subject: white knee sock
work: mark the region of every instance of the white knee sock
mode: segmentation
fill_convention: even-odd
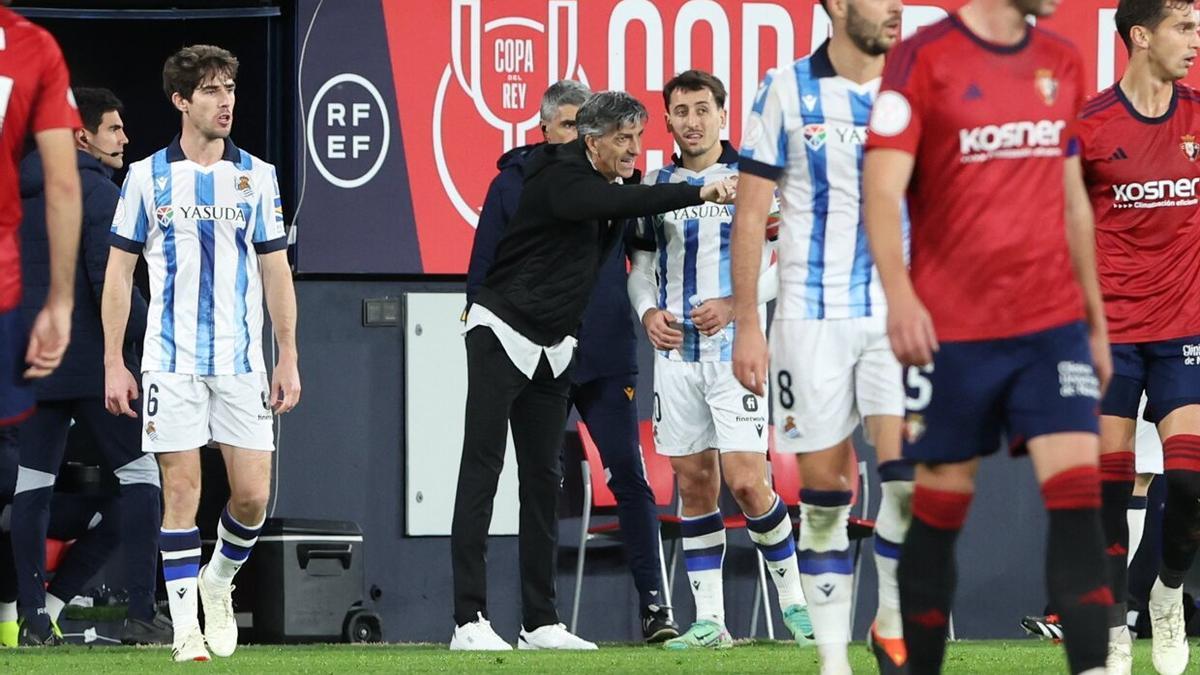
[[[234,577],[249,556],[252,549],[256,542],[265,518],[254,526],[247,526],[234,519],[227,507],[222,513],[217,527],[218,543],[204,572],[206,584],[212,584],[219,587],[226,587],[230,585]]]
[[[682,540],[686,567],[696,606],[696,621],[707,620],[725,626],[722,568],[726,542],[726,533],[721,513],[717,511],[700,517],[684,517],[681,522]]]
[[[896,479],[894,467],[904,462],[886,462],[880,466],[882,501],[876,520],[874,535],[875,559],[878,575],[878,605],[875,622],[876,633],[882,638],[899,638],[903,636],[903,626],[900,610],[897,570],[901,546],[911,522],[911,501],[913,490],[911,465],[904,463],[905,475]]]
[[[823,668],[848,663],[847,645],[850,637],[853,563],[849,549],[847,525],[851,495],[850,491],[821,491],[802,489],[801,494],[801,531],[798,557],[801,578],[813,625],[815,641],[820,648]]]
[[[776,586],[781,610],[785,610],[794,605],[806,605],[805,598],[800,580],[793,536],[793,526],[786,507],[776,494],[773,506],[760,516],[754,517],[747,515],[747,525],[749,536],[763,557],[770,575]]]

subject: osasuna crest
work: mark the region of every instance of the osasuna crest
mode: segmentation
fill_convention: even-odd
[[[1053,105],[1057,97],[1058,91],[1058,80],[1053,76],[1053,72],[1049,69],[1038,69],[1035,73],[1034,85],[1038,93],[1043,99],[1046,105]]]
[[[916,443],[924,434],[926,430],[926,425],[923,415],[915,413],[908,413],[905,422],[904,434],[908,443]]]
[[[1189,161],[1196,161],[1197,157],[1200,157],[1200,144],[1198,144],[1194,135],[1182,135],[1181,140],[1180,147],[1183,152]]]

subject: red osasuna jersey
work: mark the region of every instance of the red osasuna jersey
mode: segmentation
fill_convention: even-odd
[[[1032,26],[1019,44],[1004,47],[981,39],[953,15],[898,44],[889,55],[871,119],[868,148],[895,148],[914,155],[915,165],[907,196],[911,225],[911,274],[917,293],[931,314],[939,340],[960,341],[1005,338],[1059,326],[1085,317],[1082,296],[1073,273],[1064,225],[1064,158],[1073,151],[1074,122],[1085,97],[1082,59],[1072,44],[1054,34]]]
[[[59,47],[49,33],[6,8],[0,7],[0,312],[18,306],[20,294],[19,227],[22,217],[17,168],[28,134],[58,128],[76,129],[82,126],[70,92],[69,75]]]
[[[1079,121],[1082,163],[1096,222],[1097,261],[1111,341],[1117,344],[1162,341],[1200,334],[1200,304],[1193,298],[1200,284],[1200,92],[1177,82],[1168,110],[1161,117],[1147,118],[1136,111],[1117,84],[1105,90],[1086,103]]]

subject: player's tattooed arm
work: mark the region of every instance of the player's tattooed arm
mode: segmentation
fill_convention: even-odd
[[[1081,158],[1077,155],[1067,159],[1064,166],[1064,186],[1066,234],[1075,275],[1083,293],[1089,330],[1093,361],[1102,391],[1106,389],[1112,375],[1112,363],[1107,334],[1106,320],[1096,265],[1094,217],[1084,179]]]
[[[905,262],[901,207],[913,170],[915,159],[909,152],[888,148],[877,148],[869,151],[865,159],[863,179],[866,228],[871,252],[876,264],[888,304],[888,334],[895,356],[904,365],[925,365],[931,362],[938,345],[931,317],[916,294]]]

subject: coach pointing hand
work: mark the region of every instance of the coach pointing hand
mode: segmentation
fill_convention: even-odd
[[[523,620],[522,646],[546,649],[595,649],[595,645],[573,635],[560,624],[555,605],[557,502],[561,478],[560,459],[570,385],[569,371],[579,327],[602,261],[621,239],[625,219],[711,202],[730,203],[736,195],[736,181],[725,181],[702,187],[686,184],[640,185],[635,167],[648,114],[641,103],[623,92],[603,92],[590,97],[577,112],[578,140],[569,143],[542,146],[531,153],[524,169],[525,181],[519,205],[497,249],[495,259],[466,319],[468,382],[464,439],[451,536],[455,627],[451,649],[511,649],[492,629],[487,619],[486,558],[487,535],[510,422],[519,466],[520,498],[519,538]]]

